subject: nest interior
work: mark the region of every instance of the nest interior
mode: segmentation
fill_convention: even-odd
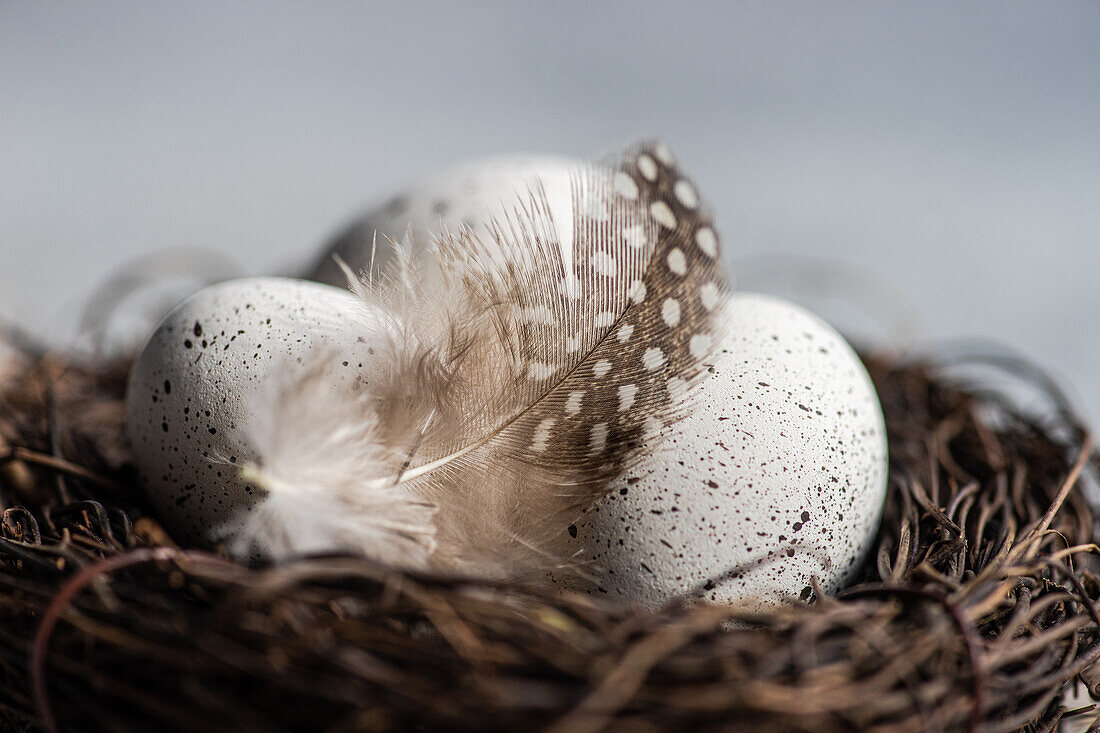
[[[989,390],[945,378],[936,363],[864,357],[884,405],[891,451],[889,494],[877,548],[857,583],[834,596],[820,595],[768,615],[715,606],[677,606],[649,614],[580,595],[566,596],[514,584],[398,573],[361,558],[328,555],[267,568],[247,568],[214,554],[180,548],[147,510],[131,469],[123,428],[124,361],[82,360],[14,342],[0,367],[0,727],[25,731],[535,729],[565,732],[613,730],[1052,730],[1069,714],[1061,699],[1065,683],[1079,678],[1095,692],[1100,678],[1089,670],[1100,654],[1100,559],[1093,543],[1094,519],[1082,487],[1100,465],[1087,432],[1069,411],[1056,405],[1036,418]]]

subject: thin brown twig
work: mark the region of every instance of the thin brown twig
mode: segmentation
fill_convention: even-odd
[[[49,733],[57,733],[58,729],[56,719],[50,706],[46,678],[46,660],[49,642],[57,622],[74,597],[85,587],[97,578],[133,566],[151,562],[179,559],[195,562],[211,562],[219,564],[230,564],[223,558],[203,553],[181,551],[166,547],[147,547],[127,551],[85,566],[65,582],[45,608],[31,647],[29,667],[36,706],[42,718],[43,724]]]

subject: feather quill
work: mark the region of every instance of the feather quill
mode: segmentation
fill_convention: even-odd
[[[556,222],[537,180],[513,213],[488,223],[489,237],[478,237],[467,227],[441,237],[428,268],[400,246],[397,271],[377,279],[372,272],[351,281],[376,323],[362,372],[370,378],[340,409],[318,408],[308,383],[324,372],[310,369],[288,402],[310,401],[323,424],[310,423],[310,430],[339,437],[289,460],[297,440],[280,439],[278,452],[257,448],[261,459],[250,474],[266,494],[253,521],[245,519],[237,538],[296,532],[294,521],[281,519],[280,495],[323,496],[319,509],[344,509],[332,526],[343,528],[358,521],[379,531],[355,548],[381,559],[406,552],[410,542],[425,550],[413,560],[438,569],[507,575],[532,572],[564,562],[557,547],[568,526],[583,509],[602,496],[609,481],[683,413],[691,386],[700,379],[717,340],[713,312],[725,283],[714,227],[692,184],[681,175],[665,145],[652,143],[639,146],[610,163],[578,167],[572,178],[572,222]],[[305,429],[283,416],[274,421],[276,431]],[[429,516],[430,532],[411,531],[410,527]],[[389,531],[394,547],[379,550]],[[363,504],[345,494],[373,497]]]

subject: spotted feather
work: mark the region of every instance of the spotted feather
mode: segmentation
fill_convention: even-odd
[[[539,181],[516,181],[529,191],[512,213],[477,227],[465,227],[440,238],[429,278],[408,254],[392,278],[354,280],[354,289],[384,315],[383,342],[375,345],[364,367],[369,395],[361,401],[371,412],[373,454],[390,456],[372,465],[374,483],[410,491],[435,505],[436,546],[429,561],[434,567],[510,574],[538,570],[564,561],[555,544],[578,514],[603,494],[609,481],[644,450],[652,449],[662,429],[683,414],[692,385],[702,377],[716,339],[712,312],[725,285],[716,232],[693,184],[681,174],[666,146],[660,142],[640,145],[609,163],[579,166],[572,176],[572,221],[555,221]]]

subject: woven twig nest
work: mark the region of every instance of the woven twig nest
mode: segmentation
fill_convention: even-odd
[[[1091,685],[1088,669],[1100,655],[1099,587],[1093,517],[1081,487],[1098,463],[1086,433],[1067,411],[1056,407],[1029,418],[1003,398],[950,382],[931,364],[866,358],[886,412],[892,460],[889,494],[877,549],[856,586],[769,615],[751,615],[715,606],[675,607],[647,614],[581,595],[568,597],[508,584],[401,574],[356,557],[322,557],[269,568],[246,568],[215,555],[180,549],[148,513],[131,473],[122,428],[125,363],[90,364],[39,353],[26,344],[2,362],[0,404],[0,691],[0,725],[6,730],[214,731],[507,729],[568,731],[629,730],[1051,730],[1066,715],[1061,692],[1076,677]]]

